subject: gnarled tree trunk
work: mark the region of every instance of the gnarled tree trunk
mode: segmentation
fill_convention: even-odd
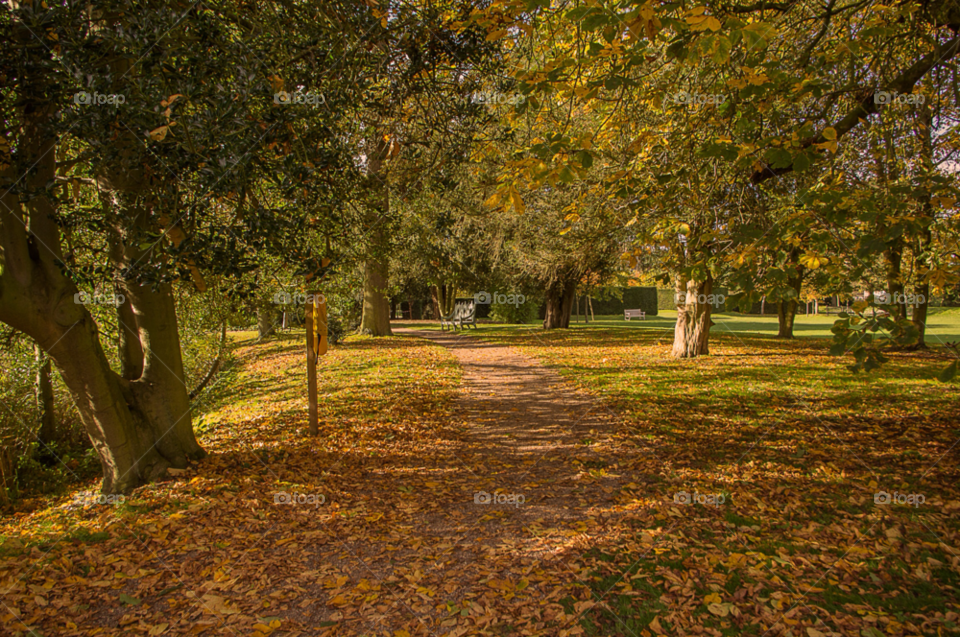
[[[675,338],[672,353],[675,358],[690,358],[709,354],[709,332],[712,325],[711,314],[712,308],[708,301],[712,293],[713,277],[708,277],[706,281],[700,282],[689,280],[682,276],[677,276],[675,286],[677,309],[677,320],[675,328]]]
[[[29,74],[17,85],[19,133],[12,160],[0,174],[0,243],[4,263],[0,275],[0,320],[30,336],[52,358],[76,404],[83,424],[102,462],[104,493],[124,492],[162,475],[168,466],[184,467],[188,459],[204,455],[193,435],[183,376],[173,298],[168,286],[156,292],[133,285],[127,286],[137,326],[126,326],[139,335],[144,355],[143,372],[138,380],[125,379],[112,370],[104,354],[96,324],[77,295],[78,288],[67,274],[55,199],[50,196],[49,185],[55,183],[57,130],[56,110],[41,62],[35,74]],[[117,191],[136,192],[147,180],[134,169],[124,167],[112,175],[114,183],[124,183]],[[131,151],[117,165],[140,167],[135,151],[143,146],[140,140],[117,141],[122,151]],[[25,46],[28,55],[45,55],[44,50]],[[17,38],[27,45],[34,37],[26,31]]]

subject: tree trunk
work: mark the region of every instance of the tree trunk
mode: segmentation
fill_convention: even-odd
[[[51,360],[45,354],[40,346],[35,344],[35,353],[39,367],[38,366],[36,393],[37,404],[40,417],[40,427],[37,436],[42,445],[49,445],[54,439],[56,435],[56,421],[54,397],[51,376]]]
[[[77,287],[64,270],[63,238],[57,219],[56,201],[47,186],[54,182],[57,134],[54,120],[55,104],[50,98],[40,63],[36,75],[29,75],[16,86],[19,128],[13,159],[0,173],[5,190],[0,196],[0,249],[3,255],[3,267],[0,271],[0,320],[30,336],[52,358],[76,404],[85,429],[99,455],[103,470],[103,492],[124,492],[162,475],[168,466],[185,467],[187,459],[204,455],[192,433],[189,410],[180,408],[187,389],[170,381],[175,378],[182,381],[182,364],[172,296],[168,292],[159,300],[144,292],[131,299],[146,357],[141,381],[127,381],[112,370],[104,354],[97,327],[86,307],[76,300]],[[124,169],[117,173],[130,184],[147,183]],[[17,183],[22,174],[25,193],[14,192],[10,186]],[[24,32],[19,39],[28,44],[33,36]],[[42,53],[34,47],[25,47],[26,54]],[[143,143],[136,139],[130,148],[139,148]],[[141,165],[137,160],[122,165]]]
[[[546,312],[543,325],[545,329],[568,329],[576,290],[576,279],[572,279],[566,282],[557,281],[548,288],[546,294]]]
[[[452,283],[445,286],[445,296],[446,302],[445,315],[450,315],[453,311],[456,303],[457,283]]]
[[[907,305],[904,293],[905,288],[901,277],[903,242],[902,238],[898,238],[889,245],[884,254],[887,289],[889,296],[888,303],[894,306],[894,310],[891,314],[891,318],[907,318]]]
[[[916,297],[912,321],[919,333],[915,348],[925,348],[925,336],[930,296],[930,286],[927,276],[929,267],[926,252],[932,246],[932,236],[931,225],[925,225],[913,247],[914,269],[918,282],[914,288]],[[919,135],[921,139],[921,162],[927,180],[934,174],[933,158],[932,113],[929,104],[923,104],[917,122]],[[925,187],[925,191],[922,195],[921,207],[922,215],[932,224],[934,220],[934,214],[929,187]]]
[[[442,306],[441,302],[439,286],[435,285],[431,287],[431,298],[433,310],[433,319],[438,320],[442,315],[441,308]]]
[[[144,354],[139,335],[139,328],[130,298],[125,293],[123,302],[118,305],[118,332],[119,342],[118,346],[121,364],[121,376],[128,380],[137,380],[143,375]],[[120,240],[116,244],[121,245]]]
[[[134,406],[160,436],[154,443],[162,455],[176,467],[186,466],[187,460],[203,457],[204,453],[197,442],[193,431],[188,389],[186,385],[174,296],[170,284],[162,284],[155,290],[151,286],[127,282],[125,288],[131,296],[140,332],[140,339],[144,352],[144,365],[142,377],[129,384],[134,400]]]
[[[390,250],[390,237],[386,227],[390,210],[389,191],[382,171],[388,151],[388,145],[383,136],[379,136],[374,151],[368,155],[368,170],[367,189],[370,199],[367,207],[369,212],[366,221],[369,228],[369,243],[364,264],[364,284],[362,314],[360,332],[378,337],[391,335],[389,299],[386,295],[389,281],[388,257]]]
[[[257,307],[256,311],[257,317],[258,339],[263,340],[274,335],[276,331],[277,313],[273,307],[268,305],[262,305]]]
[[[690,358],[709,354],[709,332],[712,325],[710,304],[698,302],[710,300],[706,298],[712,293],[712,276],[703,282],[689,281],[679,275],[676,279],[675,287],[677,298],[677,320],[675,330],[675,338],[672,353],[675,358]]]
[[[781,299],[778,304],[778,338],[789,339],[794,339],[794,332],[795,319],[798,307],[799,296],[802,288],[803,274],[803,267],[795,263],[799,255],[799,249],[790,254],[794,262],[795,275],[789,279],[790,287],[794,294],[791,298],[785,300]]]
[[[388,279],[387,265],[378,260],[368,258],[364,265],[364,282],[362,315],[360,333],[376,336],[388,336],[392,334],[390,323],[390,308],[388,299],[385,293]]]

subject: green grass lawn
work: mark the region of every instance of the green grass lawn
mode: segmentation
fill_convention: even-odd
[[[712,329],[712,335],[716,336],[727,332],[770,335],[775,336],[778,331],[778,323],[776,315],[744,315],[736,313],[722,313],[713,315],[713,319],[716,324]],[[641,320],[626,321],[620,316],[597,316],[595,322],[588,324],[576,321],[576,317],[572,318],[571,326],[585,328],[603,328],[620,327],[632,329],[655,329],[672,330],[676,320],[676,310],[661,310],[658,315]],[[927,339],[928,345],[941,345],[947,342],[960,341],[960,308],[935,308],[939,310],[928,317]],[[794,333],[797,338],[833,338],[830,330],[837,318],[836,314],[830,315],[797,315]]]
[[[778,330],[777,315],[745,315],[730,312],[712,315],[715,325],[710,332],[713,338],[722,338],[726,334],[755,334],[775,336]],[[583,317],[571,317],[571,329],[657,330],[672,331],[676,320],[676,310],[661,310],[657,316],[650,316],[643,320],[625,321],[621,315],[597,316],[595,321],[588,324],[583,322]],[[927,344],[933,346],[960,341],[960,308],[932,308],[928,319]],[[796,338],[833,338],[830,330],[837,318],[835,314],[797,315],[794,332]],[[409,324],[430,329],[439,329],[439,322],[410,322],[398,321],[395,325]],[[481,331],[489,324],[481,323]],[[532,323],[525,327],[540,325]]]

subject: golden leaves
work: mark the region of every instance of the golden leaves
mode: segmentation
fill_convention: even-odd
[[[691,27],[693,31],[704,31],[708,30],[716,32],[722,27],[722,23],[714,16],[710,15],[703,15],[706,7],[701,5],[692,9],[686,19],[686,21]]]
[[[522,198],[515,188],[511,184],[509,191],[510,200],[513,206],[515,211],[519,214],[523,214],[525,211],[525,206]]]
[[[812,253],[806,253],[799,258],[801,265],[812,270],[815,270],[831,261],[828,257],[823,256]]]

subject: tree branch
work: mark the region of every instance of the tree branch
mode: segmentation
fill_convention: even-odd
[[[960,37],[955,37],[942,47],[938,47],[905,70],[885,87],[888,91],[902,94],[911,93],[915,85],[934,67],[953,58],[960,49]],[[857,105],[832,127],[836,132],[837,141],[872,114],[878,112],[882,105],[877,103],[873,92],[863,97]],[[752,174],[751,181],[755,184],[761,183],[773,177],[794,171],[794,164],[781,168],[772,168],[768,166]],[[816,136],[805,140],[801,144],[801,148],[807,148],[827,141],[822,132]]]

